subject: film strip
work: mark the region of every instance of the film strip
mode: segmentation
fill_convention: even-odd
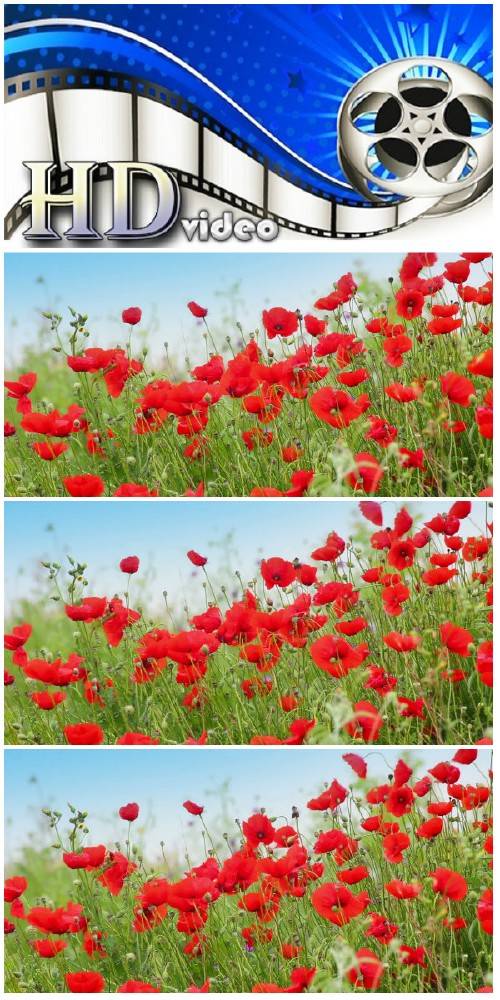
[[[410,199],[381,205],[330,194],[298,178],[263,155],[207,113],[174,92],[143,79],[114,72],[56,69],[16,76],[5,81],[5,130],[9,139],[6,172],[6,195],[9,208],[4,223],[4,237],[8,240],[29,216],[29,207],[19,205],[26,192],[26,173],[22,160],[50,160],[59,166],[53,176],[53,194],[65,193],[70,185],[69,171],[62,167],[69,160],[93,160],[99,163],[96,180],[109,180],[108,159],[157,163],[168,168],[176,178],[180,188],[192,189],[257,218],[270,218],[282,228],[310,236],[337,239],[372,237],[400,228],[434,208],[439,198]]]

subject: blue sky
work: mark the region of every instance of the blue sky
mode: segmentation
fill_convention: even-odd
[[[23,346],[35,342],[40,325],[40,312],[51,308],[65,314],[68,304],[88,315],[92,344],[113,344],[123,337],[121,311],[127,305],[142,306],[144,322],[151,330],[148,339],[154,359],[162,354],[164,341],[169,342],[170,352],[182,362],[187,349],[195,361],[199,357],[200,325],[186,309],[186,303],[193,298],[209,309],[209,321],[217,343],[222,346],[227,329],[220,333],[221,318],[225,315],[239,321],[247,332],[259,325],[262,308],[278,305],[293,309],[299,306],[305,311],[311,308],[318,295],[326,293],[340,275],[350,270],[354,273],[364,270],[374,279],[382,280],[396,273],[402,259],[401,253],[236,253],[205,253],[99,252],[74,252],[60,255],[57,251],[14,253],[5,256],[5,299],[6,365],[16,364]],[[239,290],[226,298],[220,295],[237,285]],[[473,275],[483,276],[481,268],[473,268]],[[457,255],[440,256],[440,263]]]
[[[141,581],[141,598],[147,598],[157,608],[166,589],[173,606],[181,606],[185,594],[194,593],[192,613],[201,610],[203,595],[201,588],[202,572],[194,569],[185,554],[191,548],[208,557],[207,569],[217,581],[239,569],[244,580],[252,577],[261,559],[277,555],[290,559],[304,558],[324,540],[329,531],[336,530],[343,538],[348,537],[359,515],[356,501],[315,500],[295,501],[284,506],[282,501],[211,500],[207,501],[71,501],[7,501],[5,505],[5,553],[6,605],[8,614],[21,596],[36,596],[46,575],[40,568],[40,561],[64,561],[67,553],[88,564],[89,592],[109,596],[123,588],[124,578],[118,569],[119,560],[126,555],[139,555],[142,567],[136,579]],[[429,500],[405,504],[412,514],[427,520],[435,514],[450,508],[451,500]],[[469,535],[484,531],[485,501],[475,501],[471,518],[464,522],[463,533]],[[396,501],[383,501],[384,523],[390,524],[401,504]]]
[[[124,835],[124,823],[117,816],[118,807],[130,801],[138,802],[142,810],[137,826],[149,858],[154,859],[159,851],[159,842],[164,839],[167,852],[182,854],[184,847],[192,844],[193,819],[182,809],[182,802],[188,798],[205,806],[204,818],[209,828],[221,814],[220,791],[225,782],[229,781],[228,817],[244,819],[256,808],[265,807],[270,816],[289,818],[291,807],[296,804],[304,817],[306,801],[335,777],[345,785],[355,780],[353,772],[340,758],[344,751],[327,748],[276,749],[268,747],[249,749],[212,748],[152,749],[8,749],[5,753],[6,860],[14,862],[18,847],[40,828],[40,809],[48,806],[67,815],[67,801],[89,813],[90,842],[111,844]],[[393,769],[402,751],[391,748],[374,748],[361,751],[368,762],[368,776],[382,781]],[[417,766],[416,774],[421,774],[438,761],[451,759],[454,749],[416,749],[404,753],[406,759]],[[490,765],[490,751],[481,750],[477,763],[484,774]],[[477,766],[465,768],[469,782],[480,781]],[[226,831],[233,835],[235,827]]]

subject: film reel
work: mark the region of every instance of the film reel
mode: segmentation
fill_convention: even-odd
[[[435,214],[448,214],[472,204],[492,187],[493,143],[493,91],[487,82],[475,72],[454,61],[429,57],[415,57],[386,63],[362,77],[346,96],[340,108],[338,154],[344,171],[354,188],[376,204],[383,203],[390,196],[415,199],[436,199],[436,203],[428,212]]]
[[[196,190],[238,210],[274,220],[282,228],[313,236],[340,239],[370,237],[398,229],[424,214],[457,210],[483,196],[491,186],[492,135],[490,123],[483,134],[472,134],[492,106],[491,87],[476,74],[447,60],[424,60],[432,75],[442,69],[451,85],[436,107],[412,105],[413,89],[431,99],[437,87],[438,76],[414,77],[416,65],[422,60],[394,60],[364,76],[346,96],[339,118],[339,156],[349,181],[364,200],[341,193],[329,194],[322,185],[309,183],[284,168],[182,96],[145,79],[105,71],[60,69],[22,75],[5,81],[7,147],[10,158],[6,171],[9,210],[4,223],[5,239],[9,239],[29,213],[19,203],[27,191],[23,160],[52,159],[57,165],[53,193],[67,192],[71,180],[64,164],[69,160],[93,160],[102,164],[96,179],[108,180],[107,160],[129,160],[158,163],[170,168],[180,187]],[[416,164],[404,162],[410,148],[432,150],[431,133],[417,133],[434,112],[442,124],[446,113],[454,114],[446,129],[457,129],[445,158],[433,165],[435,176],[422,178]],[[367,164],[367,151],[374,146],[382,176],[376,176]],[[472,150],[478,161],[467,168],[466,156],[458,151],[458,143]],[[390,84],[397,85],[406,72],[403,96],[391,97]],[[363,118],[375,125],[371,136],[358,125]],[[396,170],[406,172],[403,178],[386,176]],[[462,101],[458,117],[454,102],[461,95]],[[412,182],[419,183],[418,196],[412,188]],[[405,109],[395,118],[395,105],[400,108]]]

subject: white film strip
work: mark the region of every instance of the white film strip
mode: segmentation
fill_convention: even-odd
[[[403,226],[432,208],[436,199],[412,199],[394,204],[361,203],[348,197],[334,197],[283,172],[237,136],[207,114],[170,91],[146,81],[102,71],[55,70],[18,76],[5,82],[5,129],[7,138],[5,239],[10,238],[30,212],[18,204],[26,194],[27,173],[21,161],[52,160],[59,168],[54,175],[54,194],[66,191],[72,181],[64,164],[69,160],[93,160],[103,165],[96,179],[110,179],[105,164],[111,160],[136,161],[158,163],[172,171],[180,187],[194,189],[251,215],[275,220],[279,226],[308,235],[331,238],[355,238],[381,234]]]

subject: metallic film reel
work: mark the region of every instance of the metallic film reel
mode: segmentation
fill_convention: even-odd
[[[491,86],[477,73],[451,60],[416,56],[389,62],[371,71],[359,80],[346,96],[340,108],[338,127],[338,156],[345,174],[355,189],[375,204],[387,204],[399,199],[433,200],[434,204],[426,209],[426,214],[447,214],[469,206],[486,194],[492,185],[493,143],[493,92]]]

